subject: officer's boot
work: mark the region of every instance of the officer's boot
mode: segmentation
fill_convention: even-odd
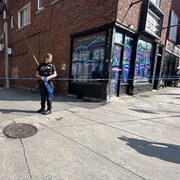
[[[36,112],[39,113],[44,113],[45,111],[45,107],[44,103],[41,102],[41,108]]]
[[[47,109],[44,113],[41,114],[45,115],[51,114],[51,109]]]
[[[43,113],[42,114],[46,115],[51,114],[51,110],[52,108],[51,104],[49,105],[48,103],[48,107],[47,110]]]
[[[37,113],[44,113],[45,112],[45,108],[42,108],[38,110]]]
[[[51,114],[52,104],[52,100],[48,98],[47,102],[47,106],[48,106],[47,110],[43,113],[41,114],[46,115]]]

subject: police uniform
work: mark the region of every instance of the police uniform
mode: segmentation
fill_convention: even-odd
[[[40,80],[38,80],[40,93],[41,97],[41,109],[44,109],[45,111],[46,100],[47,102],[47,110],[51,111],[52,107],[52,100],[49,96],[48,92],[45,85],[44,81]],[[42,63],[38,66],[37,71],[38,71],[40,76],[42,76],[47,77],[55,73],[56,71],[56,69],[54,65],[49,63],[47,65],[44,61],[44,63]],[[54,84],[52,79],[51,78],[48,82],[51,88],[52,92],[54,91]]]

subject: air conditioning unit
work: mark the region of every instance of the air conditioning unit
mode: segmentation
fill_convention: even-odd
[[[0,51],[4,51],[4,44],[0,44]]]
[[[0,36],[0,40],[4,40],[5,36],[5,34],[3,32]]]

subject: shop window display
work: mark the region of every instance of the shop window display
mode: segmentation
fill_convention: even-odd
[[[104,70],[103,64],[104,66],[105,49],[106,35],[104,34],[97,34],[99,35],[94,35],[86,37],[79,38],[74,40],[73,43],[72,61],[71,76],[74,81],[90,81],[93,79],[99,79],[103,78],[103,68]]]
[[[112,96],[117,95],[118,87],[119,73],[120,59],[122,51],[122,47],[119,45],[115,45],[114,48],[112,58],[111,76],[110,87],[110,96]]]
[[[150,78],[151,66],[151,56],[152,46],[151,44],[146,42],[142,40],[139,40],[138,43],[136,59],[135,70],[134,82],[137,83],[149,82]]]
[[[129,78],[130,66],[132,53],[133,39],[134,38],[126,37],[125,38],[125,43],[123,56],[122,69],[122,83],[128,83]]]

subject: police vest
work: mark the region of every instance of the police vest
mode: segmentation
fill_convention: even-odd
[[[40,64],[38,68],[39,74],[41,76],[45,76],[45,77],[49,76],[53,74],[55,70],[54,65],[50,64],[47,64],[43,63],[41,64]]]

